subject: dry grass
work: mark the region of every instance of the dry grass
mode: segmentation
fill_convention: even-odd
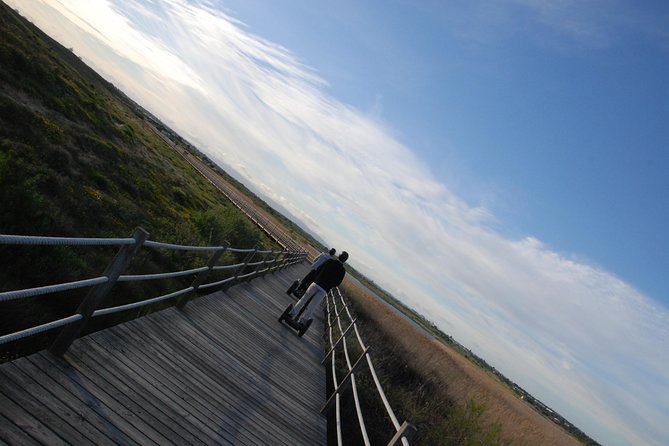
[[[341,289],[352,300],[356,312],[373,321],[375,325],[389,341],[395,343],[404,357],[397,360],[404,361],[439,394],[433,396],[451,402],[458,406],[463,407],[472,401],[485,406],[485,415],[481,421],[484,429],[500,428],[500,437],[514,445],[526,446],[543,445],[581,445],[579,441],[551,421],[538,413],[529,405],[520,399],[509,389],[493,377],[451,348],[416,328],[411,321],[400,315],[370,292],[347,281]]]

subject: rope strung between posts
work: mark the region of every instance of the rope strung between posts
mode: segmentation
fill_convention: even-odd
[[[131,245],[136,241],[132,238],[79,238],[57,237],[32,236],[12,235],[6,235],[0,234],[0,244],[15,245],[32,245],[51,246],[55,245],[86,246],[103,246],[126,245]]]
[[[33,288],[0,292],[0,302],[22,299],[88,287],[89,291],[75,314],[61,319],[0,336],[0,344],[4,344],[53,329],[64,327],[56,340],[50,349],[53,353],[62,355],[92,317],[98,317],[135,309],[171,299],[179,298],[176,305],[181,308],[188,302],[189,296],[200,289],[211,288],[237,281],[249,280],[303,261],[306,257],[307,252],[292,250],[260,250],[256,248],[231,248],[227,243],[223,246],[193,246],[165,243],[148,240],[148,233],[138,227],[131,238],[79,238],[12,235],[0,234],[0,245],[73,246],[120,246],[119,250],[101,277],[87,279]],[[206,265],[179,271],[149,274],[122,274],[141,247],[195,252],[214,251]],[[174,278],[186,276],[196,276],[191,286],[164,295],[122,305],[106,308],[99,308],[107,295],[117,282],[132,282]],[[230,265],[216,265],[226,252],[247,254],[243,262]],[[210,272],[233,269],[232,277],[210,283],[203,283]],[[259,261],[253,257],[261,256]]]
[[[0,345],[11,342],[49,330],[77,322],[83,318],[79,313],[65,318],[53,321],[34,327],[17,332],[1,336],[0,337]]]
[[[39,295],[47,294],[71,290],[106,283],[109,279],[106,277],[100,277],[96,278],[88,279],[83,280],[34,288],[5,292],[0,293],[0,302],[31,297]]]

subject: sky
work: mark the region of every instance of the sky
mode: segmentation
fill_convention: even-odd
[[[661,445],[669,443],[669,238],[666,228],[669,211],[669,2],[614,0],[541,0],[361,1],[251,0],[237,1],[5,0],[238,178],[291,215],[326,242],[351,254],[350,263],[601,443],[609,445]]]

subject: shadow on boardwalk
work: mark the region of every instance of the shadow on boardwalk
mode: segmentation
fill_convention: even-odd
[[[76,341],[61,361],[44,352],[0,365],[0,439],[9,444],[146,444],[317,445],[326,443],[326,420],[318,414],[325,395],[325,374],[320,362],[323,352],[321,347],[322,321],[318,319],[302,339],[276,321],[278,316],[291,299],[284,291],[293,279],[306,273],[306,265],[298,265],[284,271],[191,301],[183,311],[172,308],[96,333]]]

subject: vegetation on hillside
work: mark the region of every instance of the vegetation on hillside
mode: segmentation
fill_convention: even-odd
[[[426,377],[416,366],[411,354],[405,350],[388,331],[387,323],[381,322],[382,315],[371,313],[363,303],[364,299],[358,288],[346,286],[344,291],[364,342],[371,347],[370,352],[377,375],[400,423],[406,420],[418,428],[411,445],[475,446],[495,446],[510,445],[511,441],[502,436],[501,426],[498,421],[488,421],[495,416],[487,411],[484,403],[472,399],[462,404],[450,398],[443,388],[445,383]],[[355,376],[366,428],[371,444],[387,444],[395,431],[367,367],[363,366]],[[342,437],[347,445],[364,445],[351,391],[347,391],[341,398]],[[347,338],[347,348],[354,362],[362,352],[354,335]],[[329,421],[329,444],[336,444],[336,435],[334,413],[330,413]],[[348,371],[345,360],[340,353],[337,363],[337,376],[341,379]],[[332,389],[331,376],[327,385]]]
[[[151,240],[190,245],[220,245],[227,241],[234,247],[276,247],[207,181],[151,130],[136,105],[82,62],[76,55],[51,39],[4,4],[0,2],[0,204],[0,233],[9,234],[83,237],[127,237],[138,225],[149,231]],[[117,250],[112,248],[13,246],[0,245],[0,292],[95,277],[102,272]],[[9,333],[72,314],[84,292],[68,292],[0,303],[0,334]],[[205,263],[207,254],[167,253],[145,250],[132,264],[133,271],[144,273],[173,271]],[[193,278],[119,286],[107,305],[126,303],[181,288]],[[16,350],[0,352],[3,359],[44,347],[45,337],[35,336],[29,340],[17,343]]]

